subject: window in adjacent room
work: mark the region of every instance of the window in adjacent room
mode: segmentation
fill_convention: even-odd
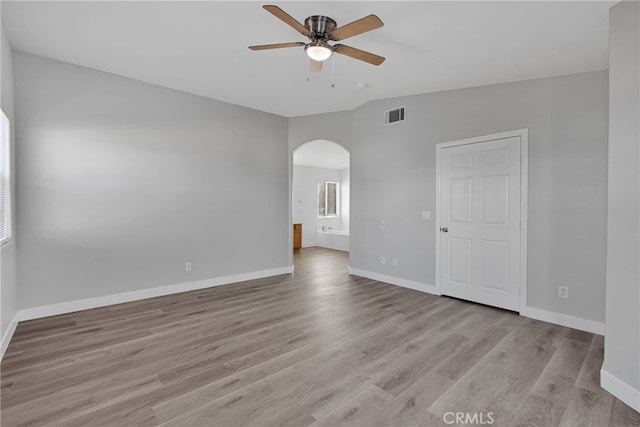
[[[0,109],[0,245],[9,240],[11,232],[11,224],[10,220],[11,212],[10,195],[11,191],[10,151],[10,138],[9,121],[6,115]]]
[[[331,181],[323,181],[319,184],[318,199],[318,217],[337,216],[337,182]]]

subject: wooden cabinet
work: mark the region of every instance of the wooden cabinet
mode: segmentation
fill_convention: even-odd
[[[293,251],[301,249],[302,245],[302,225],[303,224],[299,223],[297,224],[293,224]]]

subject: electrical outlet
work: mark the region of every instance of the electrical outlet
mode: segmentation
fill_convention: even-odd
[[[380,259],[380,263],[382,264],[386,264],[386,260],[384,256],[381,256]]]
[[[191,262],[186,262],[185,267],[185,271],[190,271],[192,270],[192,266]]]
[[[558,289],[558,296],[559,298],[568,299],[569,297],[569,288],[566,286],[559,286]]]
[[[380,228],[383,229],[385,228],[385,223],[384,221],[380,221]]]
[[[397,258],[393,258],[392,261],[392,265],[393,267],[397,267],[398,266],[398,262]]]

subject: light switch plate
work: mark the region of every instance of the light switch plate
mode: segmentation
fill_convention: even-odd
[[[422,211],[422,218],[423,220],[427,220],[431,219],[431,211]]]

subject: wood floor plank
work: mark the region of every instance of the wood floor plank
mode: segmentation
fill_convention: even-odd
[[[452,380],[456,380],[460,378],[467,372],[494,347],[509,333],[506,330],[493,327],[489,327],[480,333],[471,341],[464,344],[453,356],[449,358],[437,368],[437,373]]]
[[[386,425],[428,426],[440,424],[445,424],[443,419],[424,409],[429,407],[447,390],[454,384],[454,381],[441,376],[437,372],[431,371],[410,387],[402,392],[394,399],[386,410],[386,415],[385,419]]]
[[[560,427],[595,426],[605,426],[609,425],[614,398],[605,391],[599,392],[595,392],[578,387],[574,387],[572,391],[570,401],[559,424]]]
[[[438,337],[437,335],[430,340],[416,343],[415,340],[407,344],[404,348],[403,354],[395,356],[395,368],[388,369],[379,375],[373,375],[377,386],[388,393],[396,396],[417,382],[425,375],[440,363],[458,351],[468,339],[466,337],[453,333],[443,337]]]
[[[635,427],[640,426],[640,414],[618,399],[614,399],[610,419],[609,427]]]
[[[384,413],[384,406],[394,398],[376,386],[372,384],[363,391],[328,413],[318,418],[316,423],[312,424],[318,426],[331,426],[354,425],[369,426],[373,427],[378,426],[385,426]]]
[[[334,371],[323,375],[322,367],[316,371],[310,371],[308,367],[302,368],[300,363],[286,368],[265,378],[250,384],[234,392],[225,394],[220,398],[200,406],[171,420],[167,425],[199,425],[214,414],[217,419],[224,423],[241,420],[241,425],[253,425],[259,423],[261,419],[274,419],[277,415],[281,417],[287,415],[286,419],[292,422],[292,418],[298,421],[308,419],[312,405],[307,404],[316,400],[314,393],[320,390],[331,397],[336,398],[335,394],[345,388],[339,384],[350,369],[344,366],[342,373]],[[347,356],[343,351],[338,351],[334,349],[328,356],[345,361]],[[292,407],[307,407],[307,411],[291,412]],[[325,358],[315,357],[314,365],[318,363]],[[292,402],[296,403],[283,406],[280,402]],[[241,401],[245,402],[241,405],[236,404]],[[319,396],[320,401],[327,401]],[[362,377],[361,382],[368,381]],[[287,414],[283,414],[285,407]],[[336,387],[332,391],[331,386]],[[270,390],[268,394],[264,392]]]
[[[604,337],[600,335],[594,335],[589,347],[588,351],[580,372],[576,381],[576,386],[596,392],[601,390],[600,383],[600,370],[603,364],[604,354]]]
[[[261,411],[268,407],[268,405],[275,403],[273,397],[277,390],[267,381],[260,381],[255,385],[229,394],[206,406],[201,408],[197,411],[189,413],[162,424],[165,426],[203,426],[211,424],[211,421],[215,419],[217,424],[223,426],[235,426],[252,425],[251,421],[256,417],[261,417]]]
[[[504,414],[503,418],[512,418],[518,411],[524,401],[531,391],[535,382],[556,350],[550,343],[542,343],[538,341],[528,328],[524,325],[511,333],[483,359],[482,359],[432,405],[428,410],[441,417],[448,411],[489,412]]]
[[[513,312],[496,308],[478,305],[474,305],[469,313],[470,315],[456,323],[452,331],[470,338],[474,338],[484,333],[487,329],[496,327],[496,325],[506,322],[511,322],[518,318],[517,314]]]
[[[572,339],[567,336],[562,342],[557,350],[554,354],[534,386],[532,393],[538,396],[554,402],[563,406],[567,405],[578,376],[581,369],[589,347],[589,343]]]
[[[105,366],[95,366],[91,372],[67,377],[58,377],[38,387],[37,385],[25,388],[15,386],[9,391],[2,394],[2,402],[3,414],[7,408],[44,397],[49,397],[54,396],[61,391],[66,391],[69,387],[80,386],[86,386],[87,380],[92,377],[105,377],[110,375],[114,372],[131,367],[132,361],[122,360],[117,363]]]
[[[532,319],[524,319],[521,326],[522,328],[526,328],[528,334],[537,341],[548,343],[555,347],[559,347],[562,341],[572,329],[557,325],[556,325],[541,321]]]
[[[529,395],[523,404],[512,424],[515,427],[557,427],[565,410],[564,406],[559,405],[541,397],[533,395]]]
[[[25,425],[19,421],[25,414],[29,414],[30,418],[28,425],[48,425],[55,424],[60,425],[70,418],[74,418],[81,414],[90,412],[106,402],[112,402],[126,399],[139,393],[143,393],[158,389],[162,384],[156,376],[141,378],[114,377],[109,383],[102,380],[88,380],[80,387],[69,387],[58,393],[54,400],[47,396],[8,408],[3,408],[3,422],[9,425]]]
[[[184,414],[211,403],[232,392],[236,391],[296,364],[313,356],[322,350],[322,343],[317,342],[307,346],[301,347],[245,369],[220,379],[158,404],[153,407],[157,420],[162,423],[175,419]]]
[[[43,388],[55,388],[55,382],[63,378],[67,379],[96,372],[96,367],[114,369],[109,366],[118,365],[118,370],[122,373],[126,366],[137,369],[161,358],[179,358],[178,349],[190,349],[202,341],[202,337],[198,334],[166,334],[161,336],[149,336],[116,344],[106,348],[102,348],[83,353],[61,360],[55,359],[51,362],[26,369],[17,370],[12,374],[3,371],[7,378],[11,379],[24,390]],[[141,370],[136,372],[141,375]]]
[[[288,328],[268,328],[264,331],[243,335],[241,339],[227,339],[222,342],[213,341],[197,352],[170,367],[159,372],[159,377],[164,384],[179,380],[184,377],[191,376],[218,366],[264,347],[278,346],[282,351],[300,346],[299,339],[305,336],[304,331]]]
[[[345,376],[331,381],[316,381],[311,383],[311,387],[303,387],[304,389],[292,387],[297,392],[285,394],[284,399],[293,403],[284,409],[281,405],[276,405],[263,413],[264,418],[270,420],[269,423],[273,425],[289,425],[293,426],[306,425],[310,414],[312,422],[330,412],[345,402],[373,385],[369,379],[361,376],[349,377]]]
[[[75,354],[89,351],[109,346],[116,343],[125,342],[129,340],[150,335],[150,331],[139,331],[127,332],[120,334],[107,334],[88,338],[83,337],[75,341],[73,345],[65,346],[55,349],[48,348],[47,351],[39,352],[30,352],[28,356],[25,354],[21,357],[17,359],[13,359],[3,360],[3,369],[10,370],[24,366],[36,366],[40,363],[46,362],[52,359],[60,359]]]
[[[322,425],[449,426],[443,417],[446,411],[495,414],[495,425],[561,426],[580,425],[596,427],[638,425],[638,414],[599,387],[599,372],[603,356],[603,337],[522,317],[517,314],[448,297],[435,296],[347,274],[347,253],[311,247],[295,254],[295,273],[126,303],[20,323],[0,367],[0,420],[3,427],[38,425],[91,426],[179,425],[218,426],[287,426]],[[556,393],[549,393],[549,384],[559,385]]]

